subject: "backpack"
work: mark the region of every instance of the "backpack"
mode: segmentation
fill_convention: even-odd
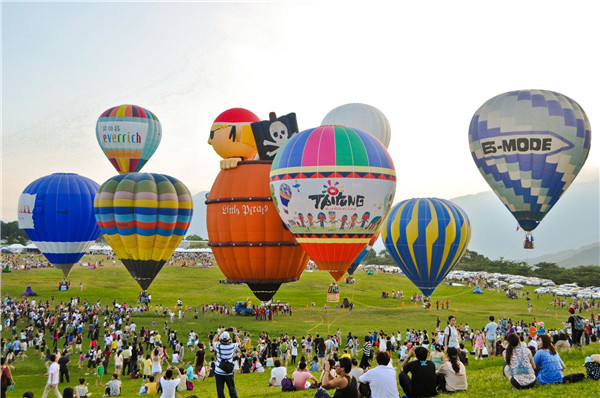
[[[281,382],[282,391],[285,392],[292,391],[296,391],[296,388],[294,384],[293,383],[292,379],[291,379],[286,376],[286,377],[283,378]]]
[[[574,320],[574,330],[581,331],[585,330],[584,329],[584,322],[582,318],[576,315],[573,316]]]

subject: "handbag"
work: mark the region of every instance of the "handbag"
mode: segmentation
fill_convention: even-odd
[[[193,382],[189,380],[186,381],[186,386],[187,390],[193,390],[194,388]]]
[[[227,374],[229,374],[233,372],[234,368],[234,364],[226,360],[222,359],[221,360],[218,366],[221,370]],[[221,357],[221,346],[219,343],[219,357]]]

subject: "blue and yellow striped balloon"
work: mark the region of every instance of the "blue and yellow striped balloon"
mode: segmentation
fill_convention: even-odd
[[[408,278],[419,288],[424,295],[430,296],[439,284],[459,260],[466,251],[470,239],[471,229],[470,222],[465,212],[458,206],[447,200],[432,198],[416,198],[403,201],[393,207],[382,229],[382,239],[388,252]]]

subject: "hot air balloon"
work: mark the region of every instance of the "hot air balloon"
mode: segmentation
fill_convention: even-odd
[[[271,199],[269,188],[269,174],[271,167],[271,161],[241,161],[236,168],[224,169],[218,175],[212,187],[207,202],[207,230],[211,247],[217,264],[230,283],[246,283],[258,299],[265,301],[270,300],[279,288],[281,284],[298,280],[309,260],[308,256],[289,231],[285,229]]]
[[[353,275],[356,270],[361,263],[367,256],[380,235],[380,229],[371,238],[366,246],[352,263],[347,272],[349,275]]]
[[[143,290],[148,289],[151,283],[182,240],[190,224],[193,210],[193,202],[190,192],[182,182],[170,176],[152,173],[128,173],[113,177],[100,186],[94,204],[95,216],[99,227],[105,238],[127,269]]]
[[[470,239],[471,229],[470,222],[465,212],[459,207],[447,200],[431,198],[418,198],[403,201],[393,207],[382,229],[382,239],[388,252],[408,278],[419,288],[424,295],[430,296],[439,284],[459,260],[466,251]]]
[[[96,134],[98,142],[103,151],[117,171],[121,174],[131,172],[139,172],[156,150],[161,140],[162,132],[161,124],[156,116],[147,109],[134,105],[120,105],[107,110],[99,117],[96,127]]]
[[[299,133],[292,137],[279,151],[273,162],[270,175],[272,196],[282,220],[320,269],[328,271],[338,282],[378,229],[382,220],[389,210],[395,193],[396,179],[393,162],[384,146],[370,134],[358,129],[340,126],[322,126]],[[281,186],[293,182],[295,188],[285,206],[280,197]],[[308,215],[308,224],[304,220],[304,214]]]
[[[472,156],[479,170],[492,189],[517,220],[521,228],[528,232],[534,230],[570,185],[584,164],[590,150],[591,138],[591,129],[589,121],[582,108],[570,98],[559,93],[543,90],[522,90],[501,94],[485,102],[473,116],[469,130],[469,142]]]
[[[260,118],[250,111],[243,108],[232,108],[221,113],[215,120],[212,125],[208,142],[218,154],[225,160],[221,162],[221,169],[230,168],[234,168],[238,160],[252,159],[257,153],[257,149],[251,126],[252,122],[260,122]]]
[[[36,180],[25,189],[19,199],[18,212],[18,227],[24,230],[37,247],[54,266],[62,271],[66,280],[74,264],[78,262],[98,237],[100,232],[95,222],[93,204],[98,184],[90,179],[73,173],[55,173]]]
[[[391,136],[391,130],[389,122],[386,116],[378,109],[370,105],[359,103],[349,103],[335,108],[326,115],[321,124],[324,125],[339,125],[356,128],[368,132],[374,136],[388,149]]]

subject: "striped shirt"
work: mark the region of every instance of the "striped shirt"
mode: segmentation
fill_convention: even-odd
[[[370,342],[366,342],[363,347],[363,354],[366,356],[370,356],[370,354],[372,346]]]
[[[214,372],[219,375],[231,375],[234,373],[226,373],[221,369],[219,368],[218,364],[223,360],[229,361],[229,362],[233,363],[233,354],[237,351],[238,347],[238,343],[222,344],[217,342],[213,343],[214,350],[217,355],[217,366]]]

